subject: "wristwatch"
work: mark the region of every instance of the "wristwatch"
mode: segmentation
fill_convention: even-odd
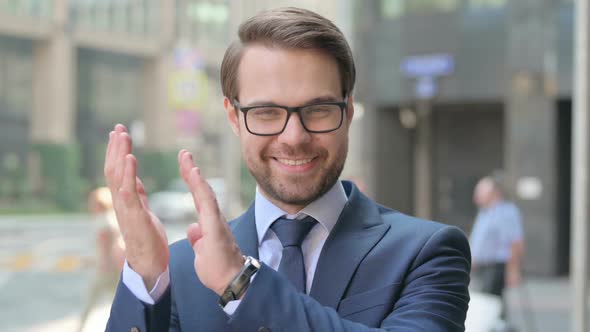
[[[252,275],[258,271],[260,267],[260,264],[258,260],[250,256],[244,256],[245,260],[244,264],[239,273],[235,276],[227,287],[224,292],[220,297],[218,304],[223,308],[227,305],[228,302],[236,300],[240,298],[244,293],[249,286]]]

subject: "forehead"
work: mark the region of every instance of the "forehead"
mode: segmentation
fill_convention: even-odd
[[[337,62],[330,56],[317,50],[301,49],[290,49],[261,45],[252,45],[245,48],[238,70],[238,97],[241,103],[247,104],[251,101],[258,100],[270,101],[281,104],[295,106],[301,103],[319,97],[331,97],[335,99],[341,99],[341,82]]]

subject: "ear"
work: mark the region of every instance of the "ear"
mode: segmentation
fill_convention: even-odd
[[[347,110],[346,114],[347,120],[347,127],[350,127],[351,124],[354,116],[354,98],[351,96],[349,96],[347,102]]]
[[[238,112],[235,108],[232,102],[226,97],[224,97],[224,101],[223,102],[226,113],[227,118],[233,131],[236,136],[239,136],[240,131],[239,116]]]

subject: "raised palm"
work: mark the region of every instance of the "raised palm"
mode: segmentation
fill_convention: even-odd
[[[162,224],[149,208],[147,197],[143,183],[137,176],[137,161],[132,152],[132,141],[124,125],[117,125],[114,131],[109,134],[109,143],[107,149],[104,169],[106,180],[112,194],[114,207],[118,222],[125,244],[125,253],[127,261],[131,268],[142,277],[147,288],[151,289],[161,273],[165,271],[169,261],[169,252],[166,233]]]

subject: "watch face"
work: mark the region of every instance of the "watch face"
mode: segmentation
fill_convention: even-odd
[[[224,294],[226,298],[225,297],[226,302],[227,302],[231,301],[236,300],[236,295],[233,290],[227,290],[229,291],[225,294]]]

